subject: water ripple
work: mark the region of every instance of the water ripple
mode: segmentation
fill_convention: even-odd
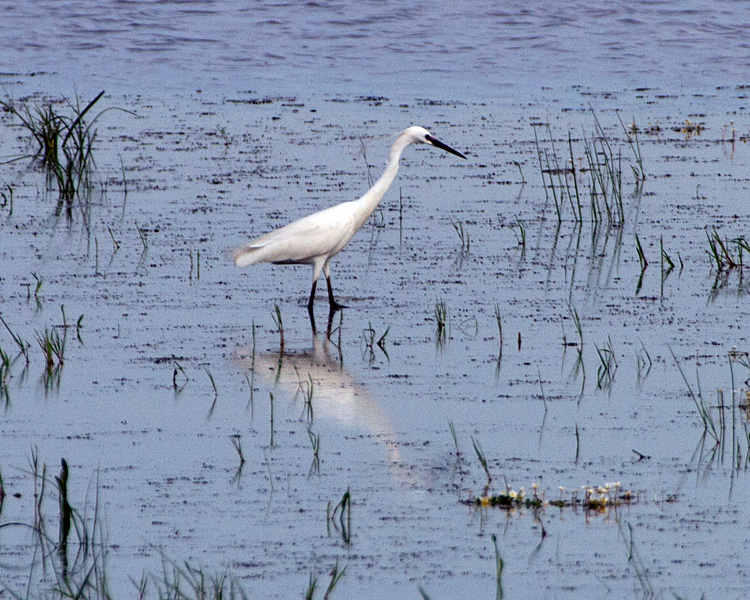
[[[604,9],[583,2],[559,3],[514,1],[482,10],[474,3],[463,1],[425,5],[409,0],[400,3],[367,1],[357,3],[326,1],[261,3],[239,8],[232,2],[105,0],[93,6],[82,0],[43,0],[29,3],[5,3],[3,34],[0,38],[0,63],[3,71],[90,71],[125,84],[130,80],[146,86],[150,75],[156,85],[165,84],[162,71],[143,69],[150,64],[168,68],[172,82],[194,82],[188,72],[211,72],[214,83],[233,86],[237,76],[237,65],[263,65],[263,69],[247,74],[257,80],[330,89],[345,81],[347,87],[382,89],[435,84],[434,71],[446,74],[440,85],[445,89],[464,89],[468,83],[484,94],[498,88],[487,76],[488,69],[518,82],[596,85],[597,81],[624,75],[623,85],[681,83],[680,73],[687,64],[697,80],[719,82],[746,77],[749,24],[744,3],[652,1],[612,2]]]

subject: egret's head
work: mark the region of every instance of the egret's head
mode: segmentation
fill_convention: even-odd
[[[406,130],[412,136],[414,143],[423,143],[428,144],[460,157],[466,159],[466,156],[450,147],[437,139],[426,129],[418,126],[413,126]]]

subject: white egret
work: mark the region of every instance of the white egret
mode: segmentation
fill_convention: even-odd
[[[310,264],[313,269],[313,282],[308,304],[308,311],[312,317],[317,282],[322,271],[326,277],[331,314],[343,307],[334,299],[329,268],[330,260],[347,245],[355,233],[362,227],[379,203],[396,177],[400,158],[405,148],[414,142],[428,144],[465,159],[464,155],[438,140],[422,127],[412,126],[402,132],[391,147],[383,174],[365,194],[357,200],[345,202],[311,214],[262,236],[234,250],[233,257],[236,265],[243,267],[259,263],[288,264]]]

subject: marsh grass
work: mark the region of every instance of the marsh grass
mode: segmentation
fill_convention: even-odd
[[[323,595],[323,600],[328,600],[331,596],[335,588],[345,573],[346,567],[339,569],[339,564],[337,559],[330,573],[330,581]],[[309,575],[308,585],[304,595],[305,600],[314,600],[316,591],[318,587],[318,578],[319,576],[311,571]]]
[[[562,222],[562,210],[561,201],[558,197],[558,191],[553,176],[555,172],[551,165],[549,151],[545,148],[541,147],[537,130],[543,124],[539,123],[532,124],[534,132],[537,157],[542,178],[542,183],[545,194],[545,201],[548,202],[550,194],[549,190],[551,190],[552,197],[554,202],[558,223]],[[554,155],[554,140],[551,134],[551,128],[547,124],[547,129],[550,134],[550,144]],[[555,155],[554,162],[557,162]]]
[[[636,233],[635,235],[636,249],[640,266],[641,272],[643,272],[647,267],[649,263],[645,256],[641,242],[639,237]]]
[[[664,249],[663,236],[660,236],[660,254],[661,268],[662,272],[670,272],[675,268],[675,264],[669,255]]]
[[[102,600],[110,598],[106,558],[107,552],[106,533],[100,519],[98,489],[93,500],[93,507],[87,504],[86,509],[82,511],[75,509],[71,503],[68,492],[70,473],[66,460],[62,459],[60,476],[55,477],[54,486],[47,478],[47,465],[41,462],[36,449],[32,449],[30,461],[33,483],[34,521],[32,525],[19,522],[3,523],[3,527],[29,528],[33,533],[35,541],[25,594],[8,589],[12,597],[31,599],[41,598],[68,599],[76,598]],[[57,520],[58,533],[55,537],[48,532],[54,524],[56,520],[47,516],[44,507],[44,501],[53,488],[57,491],[59,512]]]
[[[502,576],[504,568],[504,561],[501,555],[498,547],[496,534],[492,533],[491,538],[494,547],[496,586],[496,600],[501,600],[504,596],[502,581]]]
[[[39,346],[43,353],[47,372],[51,372],[53,369],[62,367],[64,363],[65,353],[66,337],[65,330],[62,336],[57,329],[53,327],[52,329],[45,327],[43,334],[36,332],[36,339]]]
[[[455,450],[455,454],[457,461],[461,458],[461,454],[458,443],[457,436],[453,422],[449,421],[449,429],[454,445]]]
[[[274,395],[271,391],[269,394],[270,398],[270,447],[274,447],[275,426],[274,423]]]
[[[314,598],[318,583],[318,576],[311,571],[309,575],[308,585],[305,592],[304,600],[313,600]]]
[[[724,389],[717,387],[715,394],[709,393],[707,398],[701,388],[697,359],[696,363],[696,383],[693,387],[688,381],[683,369],[670,348],[673,357],[697,410],[703,426],[703,430],[693,455],[706,474],[715,463],[724,464],[728,446],[731,450],[731,469],[733,480],[738,471],[750,467],[750,433],[748,419],[742,415],[742,410],[747,410],[750,397],[750,389],[738,388],[735,375],[735,366],[740,365],[747,369],[750,368],[749,352],[741,352],[734,348],[727,354],[731,380],[730,394],[726,394]]]
[[[579,340],[578,347],[583,347],[584,340],[583,335],[582,323],[576,308],[571,304],[569,307],[570,314],[574,324]]]
[[[9,355],[0,347],[0,405],[8,407],[10,402],[10,398],[8,384],[11,374],[11,368],[12,362]],[[1,501],[0,503],[0,511],[1,509]]]
[[[436,302],[433,312],[433,316],[436,323],[436,344],[439,349],[443,347],[447,339],[447,329],[449,318],[449,313],[445,300],[439,299]]]
[[[462,221],[456,218],[450,217],[450,221],[459,239],[461,245],[460,252],[461,256],[464,256],[468,254],[470,250],[470,236]]]
[[[707,229],[706,234],[708,242],[708,252],[712,265],[720,272],[726,269],[730,270],[736,268],[742,270],[744,266],[744,252],[750,252],[750,245],[745,237],[740,237],[732,239],[723,238],[714,227],[710,233]]]
[[[636,366],[636,374],[638,385],[641,385],[650,372],[653,365],[652,358],[641,341],[641,348],[635,352]]]
[[[367,143],[361,136],[357,136],[358,140],[360,144],[360,151],[367,170],[368,186],[372,188],[374,181],[368,159],[367,158]]]
[[[142,244],[144,255],[148,250],[149,246],[148,239],[148,233],[146,229],[141,227],[136,223],[135,224],[136,228],[138,232],[140,240]]]
[[[196,250],[194,256],[193,250],[189,249],[189,256],[190,263],[189,280],[191,281],[196,280],[200,280],[201,274],[201,254],[200,250]]]
[[[310,373],[305,381],[298,376],[298,383],[297,394],[301,394],[303,399],[303,418],[311,425],[314,420],[313,397],[314,396],[315,384]]]
[[[67,550],[72,518],[72,508],[69,502],[67,488],[69,473],[67,462],[64,458],[61,461],[61,470],[60,475],[55,478],[57,484],[59,495],[59,524],[58,547],[58,552],[64,571],[67,571],[68,565],[68,555]]]
[[[280,307],[276,302],[274,305],[274,311],[272,311],[272,318],[278,330],[279,334],[280,342],[280,354],[283,354],[285,345],[284,334],[284,328],[282,316]]]
[[[249,388],[249,394],[248,405],[251,411],[251,419],[254,413],[254,399],[255,377],[256,353],[256,326],[253,319],[251,322],[251,333],[252,343],[251,347],[252,353],[251,358],[250,375],[244,374]]]
[[[453,423],[449,421],[448,426],[453,441],[455,452],[455,461],[451,478],[451,483],[453,483],[455,476],[458,475],[461,483],[457,488],[459,492],[459,499],[464,486],[462,484],[464,477],[468,472],[464,465],[464,460],[462,452],[460,450],[456,431]]]
[[[208,377],[212,387],[214,394],[214,402],[218,397],[218,389],[214,378],[211,372],[208,368],[209,367],[205,367],[204,369]]]
[[[107,229],[109,233],[113,243],[113,254],[117,252],[118,251],[120,247],[120,243],[115,237],[114,233],[111,228],[107,225]]]
[[[522,250],[522,257],[525,256],[526,244],[526,238],[527,240],[525,223],[518,217],[516,217],[516,224],[518,231],[514,228],[513,231],[516,236],[518,244]]]
[[[370,322],[368,323],[368,327],[362,330],[362,339],[367,347],[372,347],[375,341],[376,333]]]
[[[639,127],[637,126],[634,117],[631,124],[627,127],[624,123],[619,112],[616,112],[619,121],[626,136],[626,140],[633,153],[635,161],[635,165],[631,164],[631,168],[636,182],[641,183],[646,180],[646,173],[643,164],[641,149],[638,137]]]
[[[732,407],[731,411],[732,425],[732,463],[734,468],[738,469],[743,465],[742,448],[739,439],[743,439],[745,447],[744,467],[750,466],[750,421],[747,417],[750,413],[750,389],[737,389],[735,379],[734,365],[737,364],[743,367],[746,371],[750,371],[750,352],[739,352],[734,347],[728,354],[728,358],[731,380],[731,389]],[[744,399],[745,418],[741,418],[739,412]],[[737,421],[741,422],[742,433],[740,436],[740,429],[737,425]],[[750,378],[745,378],[746,383]]]
[[[379,337],[377,341],[377,345],[384,353],[387,357],[387,352],[385,348],[386,339],[388,334],[390,330],[390,326],[389,324],[383,334]]]
[[[230,135],[227,130],[226,126],[217,125],[215,130],[217,135],[223,139],[224,145],[228,147],[234,143],[234,136]]]
[[[635,543],[633,529],[629,522],[627,525],[627,537],[620,523],[620,533],[625,543],[628,557],[628,562],[633,568],[639,583],[644,598],[655,598],[653,585],[651,583],[649,573],[638,552]]]
[[[499,305],[495,303],[494,310],[494,314],[496,323],[498,330],[498,355],[496,363],[496,375],[498,375],[500,370],[502,360],[503,352],[503,331],[502,318]]]
[[[490,473],[488,461],[484,453],[478,440],[471,436],[472,444],[478,459],[484,471],[487,480],[485,486],[485,495],[490,486],[492,481],[492,477]]]
[[[718,444],[720,441],[720,435],[710,409],[709,405],[702,394],[698,372],[696,364],[696,390],[691,386],[682,368],[671,347],[669,349],[675,363],[686,386],[689,394],[695,405],[702,423],[705,435],[707,434]]]
[[[49,181],[57,187],[60,209],[64,204],[67,209],[67,215],[71,217],[74,200],[78,199],[82,206],[89,204],[92,187],[91,176],[95,168],[93,148],[97,133],[95,125],[98,120],[109,108],[102,110],[88,120],[92,110],[104,94],[102,90],[98,95],[85,105],[81,104],[80,98],[76,96],[74,102],[65,102],[69,110],[67,114],[58,108],[59,103],[50,101],[37,106],[21,105],[10,100],[0,101],[0,106],[19,120],[22,127],[30,133],[37,147],[34,157],[40,160],[46,171]],[[81,214],[86,214],[85,207]]]
[[[660,272],[661,276],[660,281],[660,294],[663,298],[664,292],[664,283],[674,269],[675,265],[671,258],[664,248],[663,237],[662,235],[660,238]]]
[[[585,153],[591,176],[591,209],[594,221],[601,221],[602,205],[607,217],[607,222],[612,225],[622,225],[626,219],[623,204],[622,181],[622,156],[618,149],[617,156],[594,110],[590,109],[595,124],[594,135],[589,142],[584,135],[585,145]]]
[[[594,131],[590,134],[583,133],[577,148],[570,131],[567,136],[567,159],[558,150],[550,124],[532,123],[535,145],[546,201],[553,200],[558,223],[563,221],[566,207],[570,207],[571,219],[578,224],[587,220],[593,224],[606,223],[611,226],[622,226],[625,221],[622,181],[623,154],[606,133],[595,111],[590,107]],[[627,143],[632,150],[635,163],[631,165],[636,182],[636,192],[640,191],[645,175],[637,130],[624,128]],[[537,131],[542,126],[547,130],[546,142],[543,144]]]
[[[19,349],[19,353],[23,356],[27,366],[29,363],[29,352],[30,344],[24,340],[12,330],[0,313],[0,321],[8,332],[16,345]]]
[[[311,426],[308,426],[307,431],[310,441],[313,453],[313,458],[308,475],[316,474],[320,474],[320,434],[313,433]]]
[[[58,115],[51,102],[46,105],[31,107],[25,106],[17,109],[12,101],[0,101],[0,105],[7,112],[15,116],[20,120],[23,127],[31,133],[38,146],[35,156],[39,158],[44,164],[54,164],[59,162],[58,153],[58,141],[65,124],[64,119]]]
[[[43,282],[43,278],[39,276],[32,272],[32,276],[36,282],[34,289],[34,298],[38,308],[41,308],[40,292],[42,288]],[[31,297],[27,291],[27,301]]]
[[[245,461],[242,449],[241,438],[241,434],[233,434],[229,436],[229,437],[232,444],[238,456],[240,463],[240,469],[244,465]]]
[[[328,502],[326,511],[327,515],[327,527],[328,535],[331,536],[331,527],[340,533],[343,542],[347,545],[351,545],[351,496],[350,489],[348,488],[337,505],[331,509],[331,501]]]
[[[5,189],[0,191],[0,208],[8,208],[8,217],[12,216],[13,210],[14,189],[11,185],[6,183],[5,185]]]
[[[423,600],[431,600],[431,596],[429,594],[425,589],[420,586],[418,586],[418,591]]]
[[[248,600],[249,597],[238,578],[230,575],[226,571],[214,574],[208,573],[201,567],[186,561],[181,565],[162,556],[162,571],[157,575],[144,575],[139,583],[133,582],[135,587],[140,592],[138,596],[139,600],[147,598],[146,591],[150,583],[156,590],[156,599],[161,600]]]
[[[577,377],[580,372],[582,376],[582,390],[585,385],[586,379],[586,375],[584,359],[584,340],[582,323],[576,308],[571,304],[569,307],[569,312],[577,334],[578,334],[577,355],[574,367],[574,377]],[[563,335],[564,343],[567,345],[565,334],[563,329]]]
[[[173,386],[173,390],[175,394],[179,394],[184,388],[188,384],[189,379],[182,366],[177,362],[175,362],[173,368],[172,380]]]
[[[0,468],[0,515],[2,515],[2,511],[4,502],[6,495],[3,478],[2,475],[2,471]]]
[[[578,181],[578,175],[576,171],[576,161],[573,149],[572,137],[570,132],[568,132],[568,144],[569,156],[568,163],[573,182],[573,188],[575,195],[575,205],[573,202],[573,198],[571,194],[568,178],[565,178],[566,190],[571,208],[576,218],[577,222],[583,222],[583,210],[581,202],[581,198]]]
[[[546,415],[548,408],[545,390],[544,389],[544,385],[540,370],[538,368],[538,377],[540,388],[540,392],[543,403],[544,409]]]
[[[375,355],[374,346],[378,346],[388,360],[390,358],[385,347],[387,337],[390,330],[390,326],[388,326],[382,335],[378,337],[376,332],[371,323],[368,322],[368,327],[362,330],[361,340],[363,344],[363,349],[362,351],[363,359],[367,357],[368,363],[372,364],[375,359]]]
[[[0,532],[4,528],[28,529],[33,535],[29,555],[29,570],[23,590],[15,590],[5,583],[3,592],[18,600],[111,600],[133,596],[110,588],[111,572],[108,556],[111,547],[103,518],[98,478],[91,483],[81,506],[77,507],[70,493],[74,471],[69,468],[66,460],[62,458],[60,474],[51,481],[47,475],[47,465],[41,460],[37,449],[33,448],[29,461],[33,487],[32,501],[34,518],[32,523],[6,521],[0,524]],[[154,574],[143,573],[138,580],[131,577],[136,599],[143,600],[153,597],[158,600],[246,600],[248,596],[237,578],[226,573],[211,574],[202,568],[186,562],[180,565],[162,556],[161,572]],[[46,505],[57,496],[58,515],[47,515]],[[0,511],[5,490],[0,477]],[[50,532],[56,526],[57,535]]]
[[[607,341],[601,348],[595,345],[600,362],[597,372],[597,387],[600,389],[609,389],[614,380],[616,369],[617,371],[617,362],[610,336]]]

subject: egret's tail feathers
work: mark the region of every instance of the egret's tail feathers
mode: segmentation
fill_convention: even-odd
[[[255,244],[251,243],[235,249],[232,253],[232,257],[236,265],[240,267],[244,267],[252,265],[262,261],[263,257],[259,251],[266,245],[264,244]]]

